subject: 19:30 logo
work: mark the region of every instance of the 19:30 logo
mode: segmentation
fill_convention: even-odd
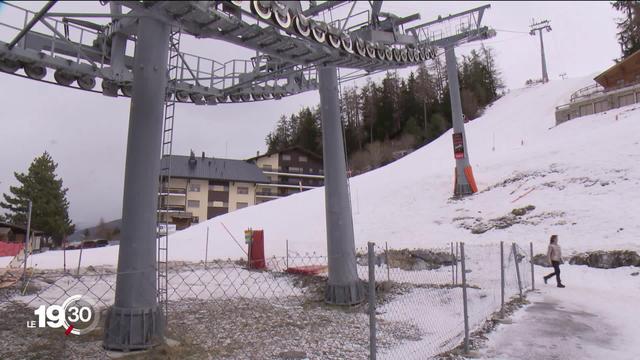
[[[64,328],[66,335],[72,334],[77,335],[85,334],[93,330],[98,325],[99,319],[99,313],[92,304],[87,301],[80,295],[73,295],[64,301],[62,305],[52,305],[48,306],[44,305],[39,306],[33,313],[38,316],[37,327],[34,321],[27,324],[28,327],[34,327],[43,328],[47,327],[54,328]]]

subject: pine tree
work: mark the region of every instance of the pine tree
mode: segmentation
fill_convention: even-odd
[[[619,30],[618,34],[618,41],[621,47],[622,53],[622,58],[624,58],[639,50],[640,50],[640,1],[634,0],[636,1],[614,1],[611,3],[614,8],[623,13],[623,17],[619,19],[616,24]]]
[[[31,224],[33,228],[44,232],[45,236],[51,237],[58,246],[65,236],[73,233],[75,228],[68,216],[69,203],[66,198],[67,188],[63,188],[63,181],[57,178],[55,171],[58,166],[46,151],[39,157],[35,158],[29,167],[27,174],[14,172],[14,175],[21,186],[11,186],[9,190],[12,195],[3,194],[4,202],[0,202],[0,207],[9,211],[7,218],[10,222],[21,225],[26,225],[27,217],[28,201],[32,200],[32,213]]]
[[[317,127],[317,122],[311,109],[305,106],[297,115],[297,125],[294,140],[294,144],[302,148],[317,154],[321,153],[322,150],[320,145],[321,141],[321,130]]]

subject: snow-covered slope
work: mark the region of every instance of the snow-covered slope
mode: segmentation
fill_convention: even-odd
[[[466,130],[471,162],[480,193],[460,200],[452,200],[454,162],[450,130],[435,141],[400,160],[374,171],[352,178],[350,187],[357,247],[364,248],[368,241],[387,243],[390,248],[410,248],[438,246],[453,241],[473,243],[504,241],[533,241],[539,252],[544,251],[550,234],[558,234],[566,254],[576,251],[619,248],[640,250],[640,215],[638,211],[640,168],[640,105],[633,106],[580,118],[555,127],[555,106],[565,103],[573,91],[590,83],[590,78],[552,82],[534,87],[512,91],[489,107],[483,116],[467,124]],[[324,189],[316,189],[214,218],[170,236],[170,260],[204,260],[207,227],[210,232],[208,258],[242,257],[243,230],[247,228],[264,229],[266,255],[284,255],[287,239],[290,252],[326,252],[324,200]],[[84,250],[83,265],[116,264],[117,247]],[[503,229],[492,227],[496,220],[525,205],[534,205],[535,209],[519,219],[519,223]],[[33,263],[41,267],[62,267],[62,257],[59,251],[33,256]],[[67,252],[67,263],[77,263],[77,252]],[[239,240],[237,246],[222,224]]]

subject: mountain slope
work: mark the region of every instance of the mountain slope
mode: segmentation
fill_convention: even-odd
[[[451,130],[430,144],[389,165],[351,179],[350,187],[357,247],[364,248],[368,241],[387,243],[392,248],[440,246],[452,241],[481,242],[509,241],[534,242],[537,252],[544,252],[550,233],[558,234],[566,253],[603,248],[640,249],[640,214],[632,210],[640,199],[638,162],[640,155],[640,109],[633,106],[577,119],[555,127],[554,107],[567,102],[572,92],[589,83],[590,79],[574,79],[554,82],[510,92],[487,109],[485,115],[465,125],[471,162],[480,192],[459,200],[452,199],[454,161],[451,140]],[[204,260],[206,229],[210,230],[208,258],[243,257],[243,230],[250,227],[265,230],[266,255],[284,255],[287,239],[290,252],[326,252],[324,200],[324,189],[316,189],[214,218],[171,236],[169,253],[172,260]],[[115,264],[116,247],[86,251],[82,263]],[[55,252],[36,256],[34,262],[46,267],[53,266]],[[536,208],[519,217],[506,217],[512,210],[532,204]],[[239,240],[234,243],[224,226]]]

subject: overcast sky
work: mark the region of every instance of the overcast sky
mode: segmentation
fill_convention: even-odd
[[[14,171],[25,172],[33,158],[48,150],[59,165],[58,172],[69,192],[71,218],[80,226],[92,225],[102,217],[106,220],[119,219],[121,211],[126,137],[128,124],[129,102],[128,98],[110,98],[97,94],[42,83],[0,73],[0,119],[2,128],[0,142],[0,193],[7,193],[9,185],[16,185]],[[541,77],[539,39],[528,34],[531,19],[550,21],[553,31],[544,35],[549,79],[559,79],[559,74],[565,73],[570,77],[591,76],[613,65],[613,59],[619,57],[619,46],[616,41],[615,19],[618,15],[607,2],[492,2],[483,23],[498,30],[498,36],[483,42],[495,50],[498,65],[508,88],[521,88],[527,79]],[[280,115],[292,113],[307,105],[313,106],[319,102],[318,92],[314,91],[274,101],[251,104],[229,104],[207,107],[179,103],[174,138],[174,154],[188,154],[190,149],[218,157],[247,158],[266,150],[264,138],[274,127]],[[485,2],[395,2],[387,1],[382,10],[404,16],[419,12],[425,21],[485,4]],[[235,57],[246,58],[252,52],[214,40],[199,41],[183,37],[183,50],[225,61]],[[52,11],[102,11],[98,3],[58,2]],[[482,44],[478,42],[456,49],[459,56]],[[7,19],[9,12],[0,7],[0,23],[22,19]],[[26,3],[15,3],[36,11],[44,2]],[[9,42],[7,35],[0,30],[0,41]]]

